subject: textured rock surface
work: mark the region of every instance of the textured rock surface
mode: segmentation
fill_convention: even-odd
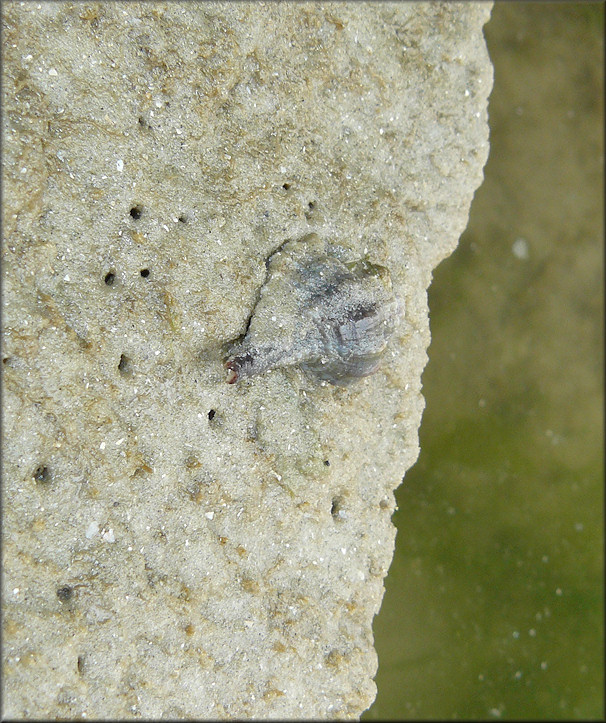
[[[4,576],[3,703],[6,717],[356,717],[373,702],[376,665],[371,627],[393,551],[393,491],[417,455],[417,432],[423,406],[420,380],[429,338],[426,292],[434,266],[456,246],[487,155],[486,100],[493,80],[481,30],[491,10],[488,4],[138,4],[4,3],[4,226],[3,267]],[[266,274],[265,260],[282,244],[312,232],[339,246],[344,257],[387,267],[404,314],[379,372],[344,389],[319,382],[295,367],[276,369],[230,387],[222,364],[226,344],[243,333]]]

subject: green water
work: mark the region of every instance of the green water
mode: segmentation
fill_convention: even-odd
[[[363,719],[450,718],[485,719],[592,719],[604,717],[603,400],[603,4],[497,3],[485,32],[495,71],[495,84],[490,103],[491,153],[485,172],[486,179],[474,201],[469,225],[457,251],[437,269],[430,292],[432,342],[423,382],[427,405],[420,433],[421,456],[398,492],[397,547],[381,612],[374,625],[379,661],[377,701]]]

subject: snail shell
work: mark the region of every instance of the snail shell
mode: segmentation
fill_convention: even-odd
[[[230,371],[227,383],[234,383],[245,377],[251,377],[280,366],[298,365],[318,378],[337,385],[346,385],[377,370],[390,337],[394,330],[398,313],[398,305],[393,295],[389,273],[386,268],[363,261],[347,264],[327,253],[323,243],[314,233],[301,240],[288,242],[270,258],[267,279],[262,288],[246,334],[242,342],[232,347],[232,353],[224,364]]]

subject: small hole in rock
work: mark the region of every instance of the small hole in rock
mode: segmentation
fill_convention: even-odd
[[[149,277],[150,273],[149,269],[142,269],[140,272],[141,277],[145,278]]]
[[[77,669],[80,674],[83,672],[84,666],[84,657],[80,654],[77,658]]]
[[[211,420],[215,417],[216,411],[217,410],[211,409],[208,413],[208,419]]]
[[[57,596],[61,602],[67,602],[72,598],[73,594],[73,588],[70,586],[65,586],[58,588],[56,592]]]
[[[289,190],[291,186],[291,184],[289,183],[284,183],[282,187],[283,187],[284,190]]]
[[[344,516],[343,513],[343,498],[339,496],[332,499],[331,510],[331,515],[337,520],[342,520]]]
[[[186,223],[188,222],[188,219],[186,215],[185,214],[181,214],[178,218],[178,221],[185,224]]]
[[[130,210],[130,214],[133,219],[137,220],[141,218],[142,212],[143,210],[141,206],[137,205],[133,206]]]
[[[307,205],[307,209],[305,211],[305,216],[309,221],[313,216],[314,214],[315,204],[313,201],[309,201]]]
[[[330,461],[328,460],[324,460],[324,465],[328,467],[329,465],[330,467]]]
[[[124,375],[132,373],[131,361],[126,355],[122,354],[118,365],[118,369],[120,373]]]
[[[115,281],[115,274],[112,272],[108,272],[104,278],[104,283],[109,286],[113,285]]]
[[[33,476],[36,482],[44,484],[50,482],[50,470],[45,465],[40,465],[35,469]]]

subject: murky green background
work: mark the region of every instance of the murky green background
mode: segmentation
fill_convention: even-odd
[[[420,433],[421,456],[398,492],[397,547],[380,616],[374,626],[379,659],[378,698],[364,719],[447,718],[604,718],[603,619],[603,364],[603,4],[497,3],[485,32],[495,71],[495,84],[490,103],[491,153],[485,172],[486,180],[474,199],[469,226],[456,252],[437,269],[430,292],[432,342],[423,382],[427,405]]]

